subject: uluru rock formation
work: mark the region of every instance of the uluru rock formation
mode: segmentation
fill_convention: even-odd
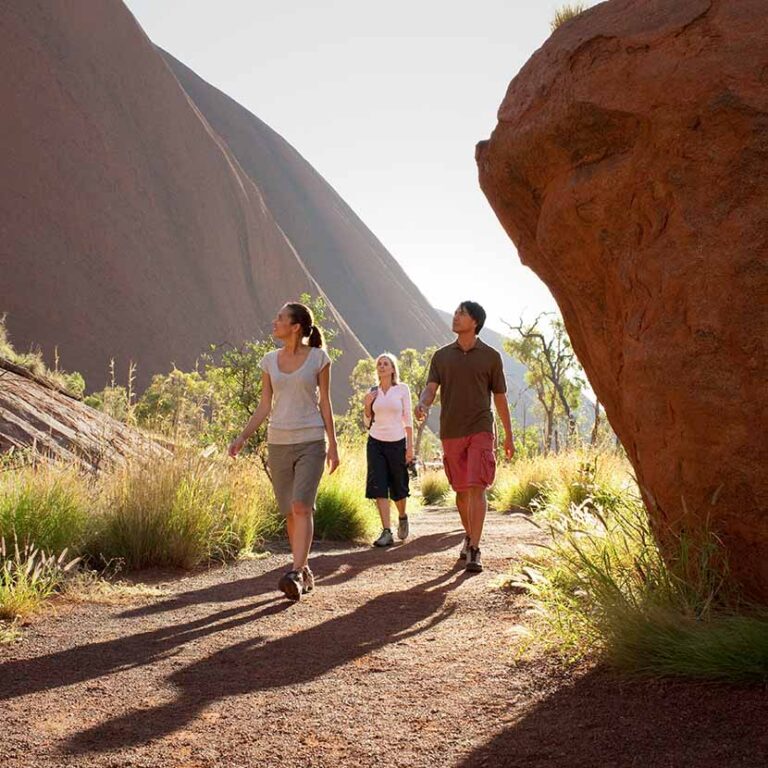
[[[308,269],[363,344],[374,354],[385,350],[398,351],[408,347],[420,348],[447,342],[450,336],[438,314],[384,246],[329,184],[293,147],[267,125],[232,99],[206,82],[168,53],[162,54],[186,91],[214,130],[225,141],[243,169],[258,186],[272,214]]]
[[[579,358],[635,468],[648,510],[661,537],[685,527],[701,530],[709,517],[726,544],[732,571],[753,595],[768,598],[768,249],[768,19],[764,0],[611,0],[589,10],[559,28],[510,83],[492,139],[477,146],[480,184],[523,259],[547,283],[558,303]]]
[[[247,173],[223,137],[208,122],[120,0],[89,3],[33,0],[0,4],[0,105],[3,151],[0,155],[0,312],[8,312],[7,325],[19,349],[38,343],[50,363],[55,346],[65,367],[83,372],[91,390],[104,386],[111,357],[122,371],[130,360],[138,362],[138,389],[147,384],[152,374],[167,371],[172,363],[188,369],[211,342],[239,342],[268,335],[276,308],[304,292],[327,297],[331,318],[340,330],[337,343],[344,353],[336,368],[334,391],[337,406],[344,405],[351,368],[367,351],[334,300],[353,293],[356,257],[373,284],[387,285],[364,311],[351,312],[373,346],[420,344],[430,329],[430,307],[409,283],[407,323],[401,323],[402,342],[394,335],[389,314],[379,314],[397,289],[386,274],[396,262],[382,258],[371,243],[367,252],[358,251],[359,239],[344,250],[342,244],[349,232],[364,230],[359,220],[350,225],[351,210],[336,223],[316,212],[327,204],[320,201],[306,207],[328,237],[318,236],[311,269],[289,238],[290,217],[301,218],[300,171],[292,172],[292,215],[281,205],[277,222],[250,166]],[[377,342],[369,327],[380,322],[392,332]],[[286,144],[281,150],[296,168],[304,161]],[[322,179],[315,177],[307,197],[317,202]],[[238,153],[250,163],[247,141],[237,141]],[[333,266],[334,248],[347,259],[340,267]],[[196,89],[214,91],[203,83]]]

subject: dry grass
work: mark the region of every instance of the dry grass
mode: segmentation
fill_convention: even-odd
[[[103,578],[97,571],[84,570],[76,573],[65,583],[61,593],[62,597],[68,602],[75,603],[86,603],[106,605],[117,605],[152,600],[167,595],[168,591],[162,588],[139,583],[134,584],[121,580],[115,581]]]
[[[553,18],[550,24],[551,31],[553,32],[563,24],[568,21],[578,16],[590,7],[585,2],[569,2],[557,9]]]
[[[21,547],[16,539],[12,543],[0,538],[0,620],[14,621],[23,619],[35,611],[43,601],[58,591],[68,574],[79,562],[79,558],[69,559],[65,550],[57,557],[49,555],[30,544]]]
[[[420,491],[423,504],[427,506],[437,506],[443,504],[448,497],[451,491],[450,485],[444,472],[432,470],[424,473],[420,480]]]

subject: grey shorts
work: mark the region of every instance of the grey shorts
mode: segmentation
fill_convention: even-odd
[[[272,484],[281,514],[287,516],[291,511],[292,502],[299,502],[314,508],[319,484],[323,474],[326,455],[326,445],[324,440],[292,444],[268,444],[268,464],[272,478]]]

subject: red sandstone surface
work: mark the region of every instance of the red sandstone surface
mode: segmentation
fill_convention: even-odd
[[[408,347],[420,348],[446,342],[450,337],[442,320],[390,253],[330,185],[293,147],[261,120],[223,93],[206,82],[168,53],[163,52],[164,57],[186,91],[214,130],[227,144],[241,166],[262,192],[269,209],[306,266],[361,341],[373,355],[385,350],[398,351]]]
[[[766,353],[768,307],[768,20],[764,0],[612,0],[592,8],[559,28],[513,80],[498,113],[499,122],[490,140],[477,146],[481,186],[525,262],[546,282],[558,302],[576,350],[634,466],[650,513],[662,530],[703,527],[709,517],[729,548],[732,570],[753,593],[768,597],[768,368]]]
[[[366,237],[378,243],[352,212],[332,222],[330,209],[344,203],[293,149],[247,112],[247,118],[269,135],[270,167],[253,165],[247,143],[254,135],[232,135],[239,155],[250,163],[247,173],[225,139],[211,127],[127,9],[117,0],[85,4],[34,0],[0,5],[0,42],[3,52],[0,82],[0,124],[4,150],[0,155],[0,306],[17,349],[39,344],[50,362],[56,346],[65,367],[83,372],[91,390],[105,385],[111,357],[116,358],[118,377],[125,376],[129,360],[138,362],[138,389],[147,384],[151,375],[176,365],[188,369],[209,344],[265,337],[277,307],[304,292],[328,297],[331,317],[341,331],[336,344],[345,352],[336,367],[334,394],[338,406],[345,403],[352,366],[366,351],[333,299],[341,300],[374,349],[425,344],[439,324],[431,308],[381,245],[360,248]],[[255,180],[257,170],[279,175],[282,163],[290,165],[287,199],[280,198],[278,222]],[[225,127],[245,111],[195,77],[196,92],[218,100],[212,112]],[[311,268],[285,233],[302,226],[300,246],[313,252]],[[356,287],[360,269],[380,288],[374,299]],[[405,312],[397,335],[391,309],[396,299]],[[303,183],[312,185],[306,216],[301,204]],[[373,330],[379,323],[384,330],[378,342]],[[397,289],[406,289],[406,298],[394,297]]]

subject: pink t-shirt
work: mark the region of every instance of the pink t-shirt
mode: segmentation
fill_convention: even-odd
[[[388,389],[386,393],[379,387],[372,409],[375,418],[369,433],[375,439],[388,442],[400,441],[406,437],[405,428],[413,426],[411,399],[409,387],[404,383],[398,383]]]

